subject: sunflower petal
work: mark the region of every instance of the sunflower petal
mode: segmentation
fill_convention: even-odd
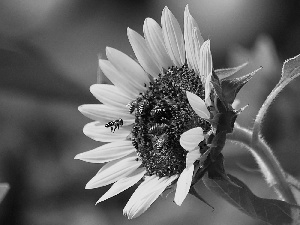
[[[167,51],[173,62],[176,66],[180,67],[185,63],[185,59],[184,42],[182,32],[180,26],[178,22],[174,16],[168,8],[169,7],[165,7],[162,13],[161,21],[164,40],[166,47]]]
[[[99,59],[99,66],[100,68],[110,81],[120,89],[127,95],[131,98],[134,99],[136,98],[140,91],[122,74],[107,60],[105,60]]]
[[[106,47],[106,54],[108,59],[117,70],[133,85],[141,92],[146,91],[146,89],[145,85],[148,85],[150,81],[147,74],[146,73],[140,65],[134,60],[127,55],[120,51],[116,49],[110,47]]]
[[[120,179],[129,175],[135,171],[141,164],[141,162],[140,161],[136,161],[137,156],[136,153],[134,153],[129,156],[121,159],[115,160],[105,164],[100,170],[86,185],[86,189],[91,189],[101,187],[115,182]]]
[[[199,73],[204,84],[208,75],[212,73],[212,57],[210,49],[210,40],[208,40],[204,42],[200,49],[200,71]]]
[[[92,84],[90,88],[91,93],[101,102],[106,105],[118,108],[126,108],[126,106],[129,102],[133,100],[135,98],[132,98],[122,91],[117,87],[113,85],[105,84]]]
[[[134,123],[134,119],[135,119],[134,115],[133,115],[128,112],[128,108],[120,109],[101,104],[86,104],[78,107],[78,109],[82,114],[91,119],[98,121],[103,121],[107,122],[121,118],[122,118],[124,127],[125,126],[130,125]]]
[[[201,118],[208,119],[210,118],[210,114],[206,106],[204,101],[201,98],[194,94],[188,91],[186,91],[186,93],[189,103],[197,115],[201,117]]]
[[[196,22],[189,12],[188,5],[187,5],[184,12],[184,33],[185,47],[187,62],[189,66],[190,67],[199,73],[198,59],[198,55],[197,55],[200,49],[200,47],[203,43],[204,41],[201,35],[200,31]]]
[[[204,140],[203,131],[201,127],[195,127],[197,128],[193,128],[183,133],[180,138],[180,143],[182,147],[188,151],[191,151],[195,149],[202,140]]]
[[[92,122],[85,125],[83,129],[83,133],[87,136],[96,141],[106,142],[110,142],[121,141],[126,140],[131,131],[132,126],[124,126],[120,127],[113,133],[110,128],[105,127],[105,124],[95,121],[97,122]]]
[[[200,159],[201,156],[199,147],[196,147],[195,149],[188,152],[186,156],[186,167],[189,167],[190,165],[194,165],[193,164],[196,160]]]
[[[150,50],[153,54],[154,57],[156,61],[160,66],[160,68],[164,68],[167,69],[173,65],[173,63],[170,58],[170,57],[167,53],[163,38],[162,30],[160,26],[156,21],[151,18],[146,18],[144,22],[143,30],[145,38]]]
[[[106,144],[91,150],[79,154],[75,156],[75,159],[79,159],[86,162],[97,163],[103,163],[111,161],[122,158],[132,153],[136,150],[132,145],[131,141],[116,141],[118,142],[114,142]]]
[[[212,104],[210,96],[212,88],[211,77],[212,79],[212,73],[211,73],[206,77],[205,82],[205,103],[207,106],[211,106]]]
[[[161,72],[153,58],[152,55],[149,50],[145,40],[143,37],[133,30],[129,28],[128,27],[127,32],[128,38],[132,47],[133,50],[140,64],[144,69],[144,70],[152,76],[156,78],[158,78],[158,74]]]
[[[150,206],[159,196],[166,188],[168,186],[177,178],[177,175],[171,177],[158,179],[159,178],[148,180],[150,181],[145,181],[144,180],[145,184],[142,183],[136,190],[131,197],[124,208],[123,213],[128,216],[129,219],[135,218],[137,217],[147,210]],[[146,187],[155,187],[153,188],[148,188]],[[148,191],[144,190],[145,187]]]
[[[186,197],[189,192],[193,176],[194,169],[194,165],[188,166],[190,167],[185,168],[179,177],[177,182],[177,186],[175,194],[174,201],[176,204],[180,206]]]
[[[120,179],[112,185],[110,189],[95,203],[97,204],[100,202],[104,201],[120,193],[137,183],[143,177],[146,172],[146,170],[142,168],[139,168],[131,174],[130,175]]]

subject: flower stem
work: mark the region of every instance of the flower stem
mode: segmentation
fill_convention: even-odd
[[[273,187],[280,198],[285,201],[292,204],[297,204],[297,203],[293,194],[291,191],[290,187],[286,180],[286,175],[279,162],[273,154],[271,149],[262,138],[258,136],[257,142],[253,146],[252,137],[252,133],[250,130],[240,127],[236,122],[234,132],[227,135],[227,139],[236,142],[243,144],[244,146],[248,148],[256,160],[268,184]]]
[[[294,76],[293,78],[287,79],[281,79],[272,91],[268,96],[267,98],[260,109],[256,117],[253,128],[252,137],[252,142],[254,146],[257,142],[258,142],[260,130],[260,127],[266,114],[268,109],[278,95],[290,82],[292,80],[298,76]]]

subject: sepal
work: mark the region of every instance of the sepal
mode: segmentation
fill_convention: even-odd
[[[213,70],[211,78],[211,83],[212,83],[215,94],[214,97],[214,105],[215,109],[219,112],[223,112],[228,110],[231,106],[226,102],[226,99],[224,95],[223,94],[222,87],[220,81],[218,77]]]
[[[224,98],[226,99],[227,103],[232,104],[237,94],[240,90],[254,75],[257,71],[261,69],[261,68],[258,69],[248,74],[238,78],[228,79],[223,79],[221,82],[222,93]]]
[[[224,158],[223,154],[220,153],[217,158],[208,168],[207,173],[208,171],[207,175],[209,179],[218,180],[222,180],[226,181],[232,185],[239,187],[237,184],[230,180],[230,179],[227,175],[224,168]]]
[[[221,79],[221,80],[231,76],[233,75],[245,67],[248,63],[249,62],[245,62],[245,63],[241,65],[236,67],[230,68],[219,69],[215,70],[216,75]]]
[[[227,111],[223,113],[219,113],[214,116],[214,120],[217,121],[217,131],[222,132],[231,133],[233,132],[234,124],[238,114],[235,110],[231,110],[233,111]]]
[[[215,137],[213,139],[211,144],[210,145],[210,158],[212,162],[216,161],[224,146],[225,146],[226,138],[226,132],[224,131],[217,133]]]

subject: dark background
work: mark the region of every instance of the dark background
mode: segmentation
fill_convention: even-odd
[[[77,107],[82,104],[97,103],[89,91],[89,86],[97,81],[97,63],[98,53],[105,58],[105,46],[114,47],[130,55],[134,56],[126,35],[127,26],[142,34],[143,19],[150,16],[160,23],[161,12],[164,6],[168,6],[182,26],[184,6],[189,3],[191,13],[197,21],[204,38],[211,40],[214,68],[236,66],[247,61],[249,65],[239,74],[244,74],[261,66],[264,68],[246,86],[237,97],[241,100],[240,107],[249,104],[248,108],[237,118],[240,124],[249,128],[252,126],[256,113],[266,97],[280,78],[281,68],[283,61],[300,53],[300,3],[296,0],[285,1],[259,0],[194,0],[177,2],[169,0],[152,1],[70,0],[1,0],[0,5],[0,182],[8,182],[11,187],[0,207],[0,225],[64,225],[159,224],[196,224],[236,225],[243,224],[263,224],[245,215],[205,189],[201,183],[196,187],[209,203],[215,207],[214,211],[190,195],[179,208],[172,201],[173,196],[158,199],[139,219],[129,220],[122,215],[122,210],[135,187],[96,206],[94,204],[109,187],[85,191],[84,186],[96,173],[101,165],[84,163],[73,159],[76,154],[101,145],[82,134],[82,127],[89,121],[77,111]],[[263,133],[284,168],[294,176],[299,177],[300,115],[299,100],[300,96],[299,77],[284,90],[271,108],[263,126]],[[276,198],[275,194],[264,182],[251,155],[244,149],[239,146],[228,143],[224,151],[227,171],[235,175],[248,184],[254,193],[261,197]],[[106,78],[101,78],[101,82],[107,82]]]

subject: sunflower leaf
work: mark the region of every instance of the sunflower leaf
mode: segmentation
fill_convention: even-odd
[[[0,204],[7,193],[9,189],[10,188],[8,183],[0,183]]]
[[[280,83],[281,83],[285,80],[289,80],[289,82],[300,75],[300,54],[296,56],[285,61],[282,69],[282,73]]]
[[[237,178],[229,174],[228,175],[231,182],[224,180],[212,179],[206,175],[203,177],[203,181],[206,187],[224,199],[229,203],[246,214],[256,219],[262,220],[268,224],[277,225],[288,224],[299,224],[300,222],[299,216],[300,212],[300,206],[290,204],[286,202],[278,200],[260,198],[253,194],[246,184],[245,184]]]
[[[193,196],[197,198],[204,203],[210,207],[214,210],[214,207],[209,204],[206,200],[199,195],[194,186],[192,186],[189,191],[189,193],[193,195]]]

